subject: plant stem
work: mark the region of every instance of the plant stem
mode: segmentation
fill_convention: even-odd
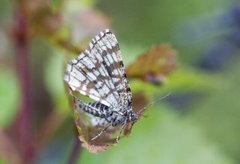
[[[69,157],[68,164],[76,164],[80,153],[81,151],[81,144],[78,138],[76,137],[75,136],[75,140],[70,156]]]
[[[32,122],[32,101],[30,75],[29,55],[28,34],[28,28],[27,19],[23,13],[19,8],[17,8],[14,16],[14,34],[16,53],[16,67],[19,79],[19,81],[21,89],[21,99],[19,113],[18,113],[15,125],[16,131],[16,136],[18,144],[23,160],[26,163],[31,163],[33,162],[34,150],[33,145]]]

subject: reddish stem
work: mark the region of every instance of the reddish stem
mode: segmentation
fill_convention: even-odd
[[[15,14],[14,21],[14,34],[16,53],[16,67],[18,75],[21,88],[21,102],[19,112],[16,121],[16,135],[19,148],[20,151],[22,156],[25,163],[31,163],[33,162],[33,158],[34,152],[33,145],[32,122],[31,118],[32,114],[32,101],[30,75],[29,55],[28,34],[28,30],[27,19],[21,10],[17,10]]]
[[[78,138],[76,137],[75,136],[75,140],[70,156],[69,157],[68,164],[76,164],[80,154],[81,148],[81,144]]]

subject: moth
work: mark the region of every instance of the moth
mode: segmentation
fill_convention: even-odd
[[[79,92],[81,94],[89,97],[94,102],[85,102],[81,100],[77,99],[77,105],[80,111],[82,110],[91,116],[94,124],[99,126],[104,127],[102,131],[92,139],[94,140],[110,127],[126,126],[129,123],[135,123],[138,119],[138,114],[133,111],[132,102],[132,95],[128,80],[126,75],[125,68],[123,63],[119,46],[118,42],[114,34],[108,29],[102,31],[91,40],[87,48],[80,55],[73,59],[69,61],[67,65],[66,72],[64,78],[68,85],[70,90]]]

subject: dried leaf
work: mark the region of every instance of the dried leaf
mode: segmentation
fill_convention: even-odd
[[[54,34],[62,27],[63,23],[62,15],[61,15],[60,11],[53,11],[53,10],[48,2],[44,0],[38,0],[34,1],[28,0],[21,0],[23,1],[17,3],[19,9],[24,13],[24,17],[26,20],[28,24],[29,36],[33,37],[41,35],[50,36]]]
[[[130,64],[127,68],[127,73],[129,78],[139,78],[152,83],[155,84],[160,84],[164,82],[166,78],[167,75],[173,71],[176,67],[177,66],[176,61],[176,51],[172,49],[170,45],[168,44],[162,44],[153,47],[147,52],[139,56],[134,63]]]
[[[82,143],[82,146],[89,150],[90,152],[94,153],[106,150],[107,147],[116,143],[116,138],[111,138],[110,134],[114,132],[109,130],[105,132],[96,139],[94,140],[90,140],[94,137],[99,134],[104,127],[97,126],[93,126],[89,120],[89,116],[84,112],[79,109],[76,102],[76,97],[73,97],[73,106],[74,118],[77,129],[79,134],[79,138]]]
[[[89,119],[86,113],[86,112],[81,111],[77,106],[76,99],[77,98],[73,96],[72,98],[71,96],[75,123],[79,134],[79,138],[82,143],[82,146],[86,148],[89,152],[94,153],[105,151],[108,147],[118,143],[118,141],[116,136],[115,138],[114,136],[119,135],[121,130],[123,131],[123,132],[122,136],[118,136],[121,138],[118,138],[120,140],[122,138],[127,137],[131,132],[131,128],[132,130],[133,123],[131,122],[125,125],[123,129],[121,128],[123,127],[118,127],[110,128],[99,136],[99,137],[94,140],[90,140],[94,137],[99,134],[104,127],[99,126],[95,126],[91,124],[88,119]],[[140,117],[144,111],[144,108],[148,102],[148,99],[142,94],[137,94],[133,96],[133,107],[134,112],[139,113]]]

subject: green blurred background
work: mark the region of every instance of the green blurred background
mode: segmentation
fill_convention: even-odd
[[[138,81],[130,81],[133,92],[141,91],[156,99],[171,91],[170,96],[152,105],[146,113],[148,117],[140,120],[134,127],[131,136],[120,141],[118,145],[110,148],[103,153],[93,154],[84,149],[80,150],[76,163],[91,164],[141,163],[172,164],[229,164],[240,163],[240,56],[240,2],[232,0],[126,0],[119,1],[115,0],[51,0],[47,1],[39,0],[32,2],[28,0],[11,1],[1,0],[0,5],[0,142],[0,163],[68,163],[77,136],[71,109],[68,103],[67,94],[64,89],[63,76],[66,57],[74,53],[68,49],[66,44],[59,44],[59,37],[80,47],[99,31],[106,27],[111,28],[117,36],[122,50],[123,60],[126,65],[134,61],[136,57],[157,43],[169,43],[178,53],[177,57],[179,66],[168,78],[167,83],[160,87]],[[32,111],[23,118],[28,120],[23,137],[29,138],[32,148],[25,150],[25,142],[17,138],[23,133],[18,129],[21,106],[23,93],[21,79],[21,59],[29,71],[31,105],[27,111]],[[22,45],[22,39],[18,32],[22,30],[17,22],[19,12],[23,13],[27,26],[27,43]],[[21,56],[21,46],[26,46],[28,63],[24,62],[25,58]],[[27,162],[28,156],[31,160]]]

